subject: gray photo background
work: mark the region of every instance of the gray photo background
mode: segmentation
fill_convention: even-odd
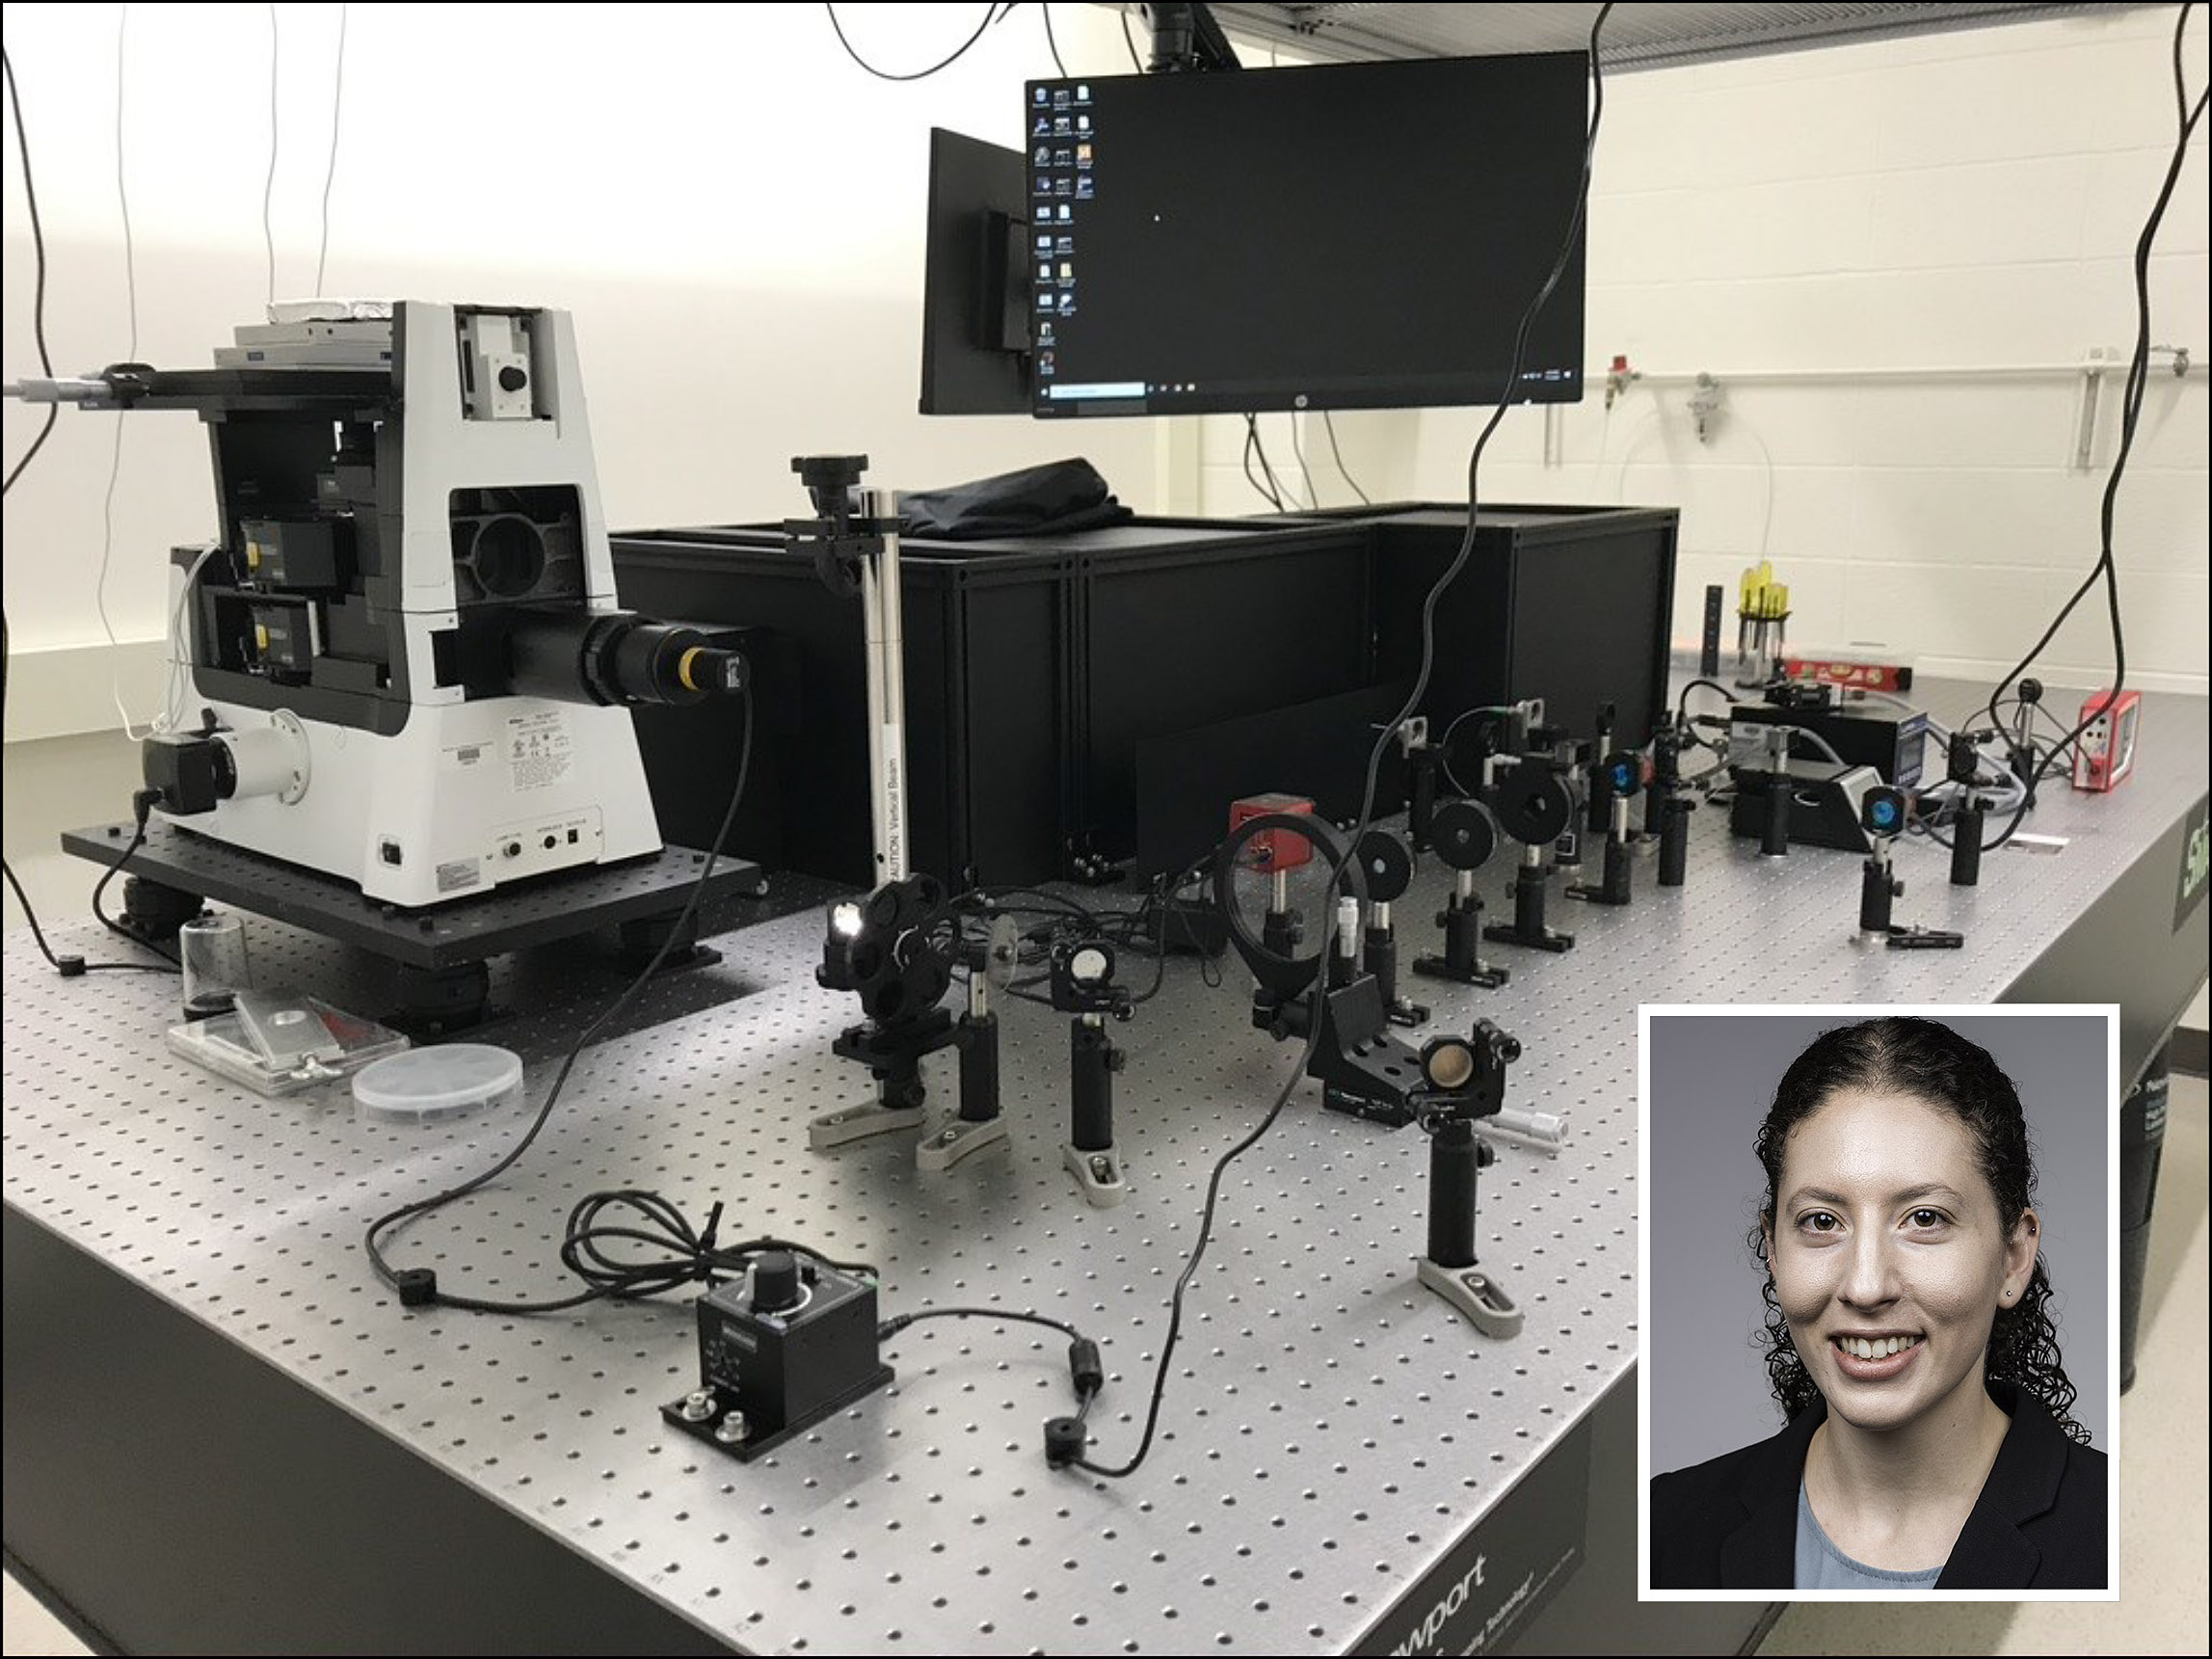
[[[1831,1015],[1653,1015],[1649,1060],[1649,1246],[1650,1324],[1643,1350],[1650,1379],[1650,1473],[1678,1469],[1768,1437],[1782,1426],[1760,1355],[1762,1272],[1745,1243],[1764,1189],[1752,1138],[1788,1063],[1821,1031],[1882,1012],[1866,1008]],[[2114,1235],[2106,1198],[2110,1118],[2105,1018],[2097,1014],[2003,1017],[1962,1012],[1942,1021],[1990,1052],[2020,1092],[2035,1150],[2043,1258],[2054,1287],[2051,1307],[2067,1374],[2080,1392],[2073,1412],[2100,1450],[2109,1450],[2107,1268]]]

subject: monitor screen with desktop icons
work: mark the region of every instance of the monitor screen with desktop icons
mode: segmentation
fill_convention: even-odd
[[[1039,417],[1470,404],[1580,399],[1585,262],[1579,239],[1562,281],[1535,320],[1515,384],[1506,387],[1516,323],[1544,280],[1573,215],[1585,144],[1587,59],[1570,52],[1176,76],[1127,76],[1030,83],[1026,94],[1034,412]]]

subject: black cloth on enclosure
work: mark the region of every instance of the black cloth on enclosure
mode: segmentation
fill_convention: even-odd
[[[1132,510],[1115,499],[1106,480],[1087,460],[1074,458],[932,491],[900,495],[900,508],[909,537],[957,541],[1073,531],[1120,523],[1133,517]]]

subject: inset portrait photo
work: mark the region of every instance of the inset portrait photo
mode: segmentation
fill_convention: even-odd
[[[2116,1246],[2119,1031],[2116,1007],[1783,1008],[1647,1006],[1641,1010],[1641,1592],[1647,1599],[2117,1599],[2118,1267]]]

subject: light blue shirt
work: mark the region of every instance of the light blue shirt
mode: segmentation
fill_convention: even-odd
[[[1795,1545],[1795,1588],[1801,1590],[1853,1590],[1892,1592],[1932,1590],[1942,1571],[1942,1565],[1920,1571],[1894,1571],[1868,1566],[1843,1554],[1826,1535],[1812,1511],[1806,1485],[1800,1481]]]

